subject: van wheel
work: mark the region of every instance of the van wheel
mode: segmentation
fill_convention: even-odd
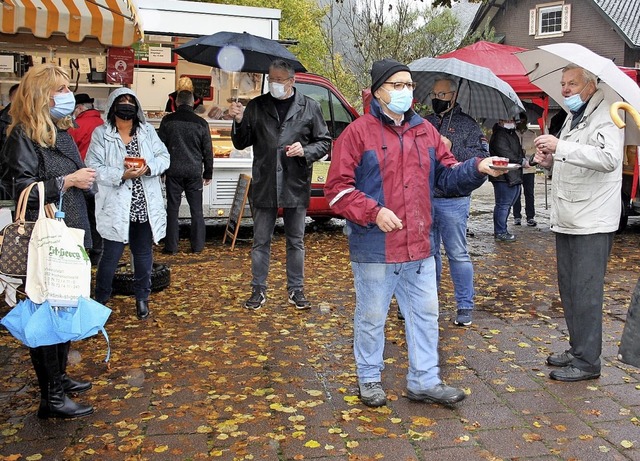
[[[134,275],[129,264],[124,263],[120,263],[114,277],[112,285],[112,294],[129,295],[134,295]],[[154,292],[160,291],[170,285],[170,268],[165,264],[153,263],[151,278],[151,291]]]

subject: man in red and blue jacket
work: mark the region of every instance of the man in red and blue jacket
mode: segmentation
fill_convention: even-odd
[[[374,408],[386,404],[386,395],[381,384],[381,372],[384,367],[384,327],[391,299],[395,295],[404,316],[409,360],[407,379],[407,396],[413,400],[452,404],[465,398],[464,391],[445,385],[440,379],[438,361],[438,304],[434,258],[435,248],[431,231],[433,191],[436,187],[452,195],[466,195],[481,185],[489,174],[496,176],[500,173],[490,168],[492,158],[474,158],[459,163],[442,141],[439,132],[411,109],[414,85],[409,67],[391,59],[374,62],[371,73],[373,99],[370,112],[349,125],[335,143],[325,193],[332,208],[347,219],[347,230],[356,296],[354,323],[354,350],[361,402]]]

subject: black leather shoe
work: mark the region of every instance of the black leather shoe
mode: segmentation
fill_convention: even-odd
[[[585,380],[596,379],[600,377],[600,372],[589,372],[581,370],[571,365],[555,370],[550,373],[550,378],[556,380],[566,382],[572,382]]]
[[[138,318],[138,319],[142,320],[148,318],[149,316],[148,300],[136,300],[136,314]]]
[[[561,367],[565,367],[571,364],[574,357],[569,351],[563,351],[565,352],[552,354],[548,357],[546,361],[548,365],[552,366]]]
[[[406,390],[406,394],[409,399],[415,401],[430,401],[441,404],[450,405],[463,400],[467,396],[463,390],[451,387],[442,383],[430,388],[415,392],[408,389]]]
[[[61,375],[61,379],[63,390],[66,395],[71,393],[78,394],[88,391],[92,386],[92,382],[87,382],[77,381],[71,378],[65,373]]]

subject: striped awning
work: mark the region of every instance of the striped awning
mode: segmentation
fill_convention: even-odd
[[[29,30],[34,36],[45,39],[56,33],[64,34],[70,42],[81,42],[88,37],[95,37],[103,46],[128,47],[143,38],[143,31],[138,14],[132,0],[0,0],[2,4],[0,11],[0,33],[13,34]]]

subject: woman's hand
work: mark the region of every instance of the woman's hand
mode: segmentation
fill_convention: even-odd
[[[71,187],[75,187],[81,189],[87,190],[91,189],[96,179],[96,170],[91,168],[82,168],[71,174],[65,176],[64,181],[64,185],[63,189],[65,191]]]
[[[143,175],[148,171],[149,167],[145,164],[143,167],[137,168],[134,167],[130,168],[126,168],[122,177],[123,182],[125,180],[137,178]]]

